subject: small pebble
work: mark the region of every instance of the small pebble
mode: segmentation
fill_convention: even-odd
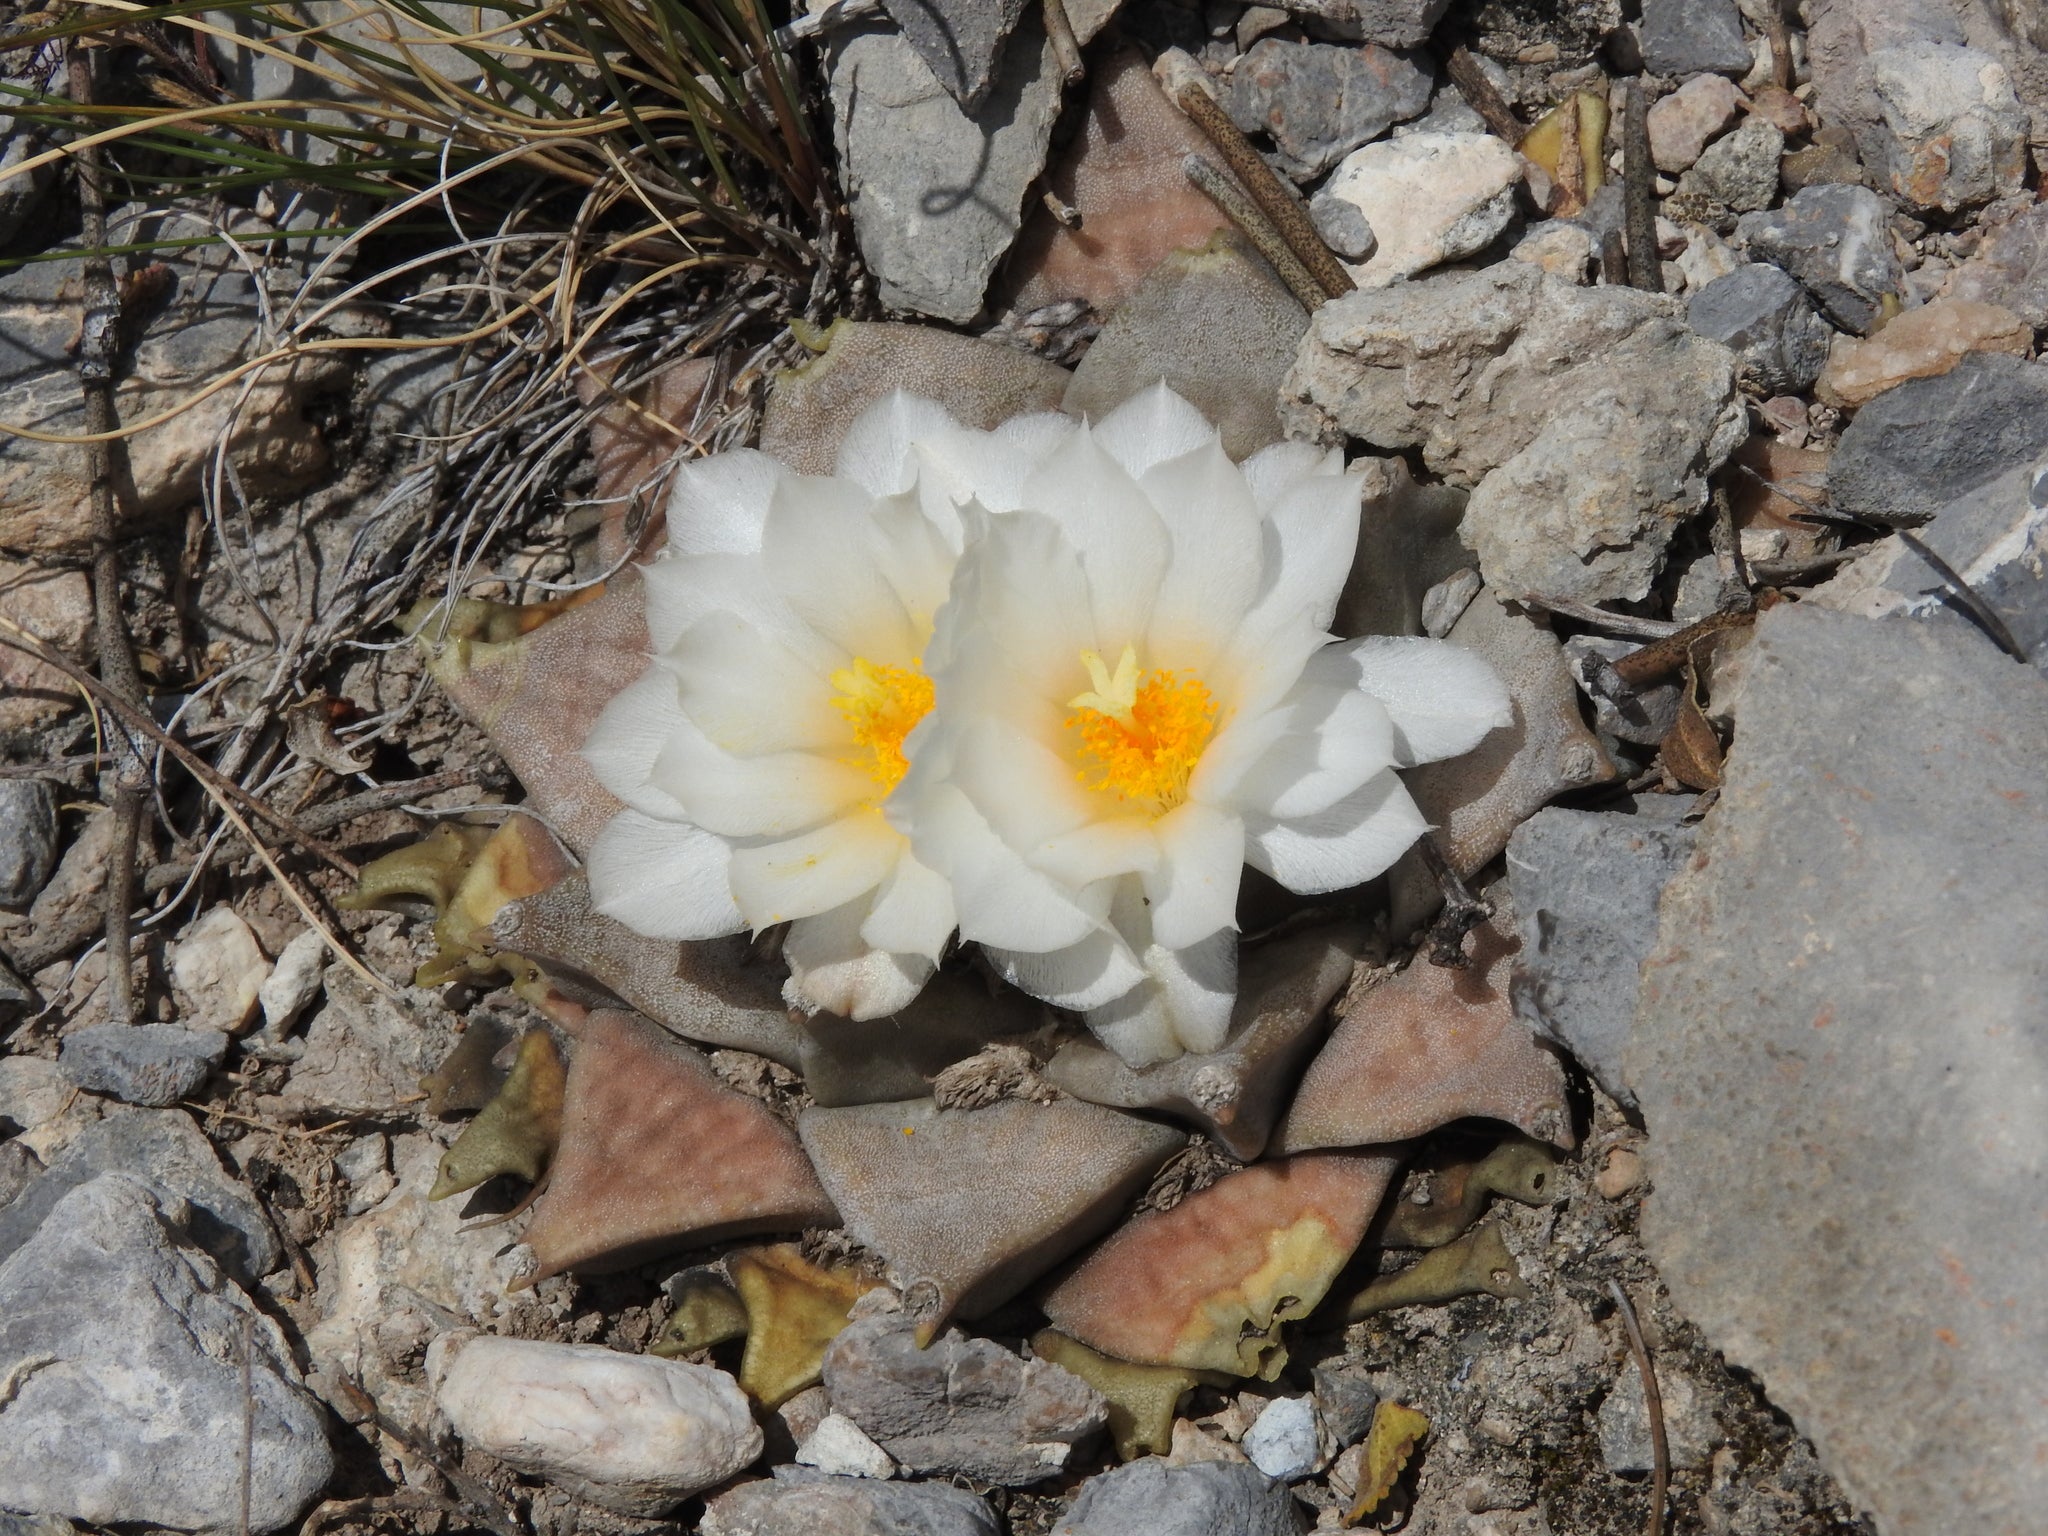
[[[1611,1150],[1595,1181],[1596,1191],[1607,1200],[1619,1200],[1638,1187],[1643,1179],[1643,1163],[1639,1154],[1629,1148],[1617,1147]]]
[[[158,1107],[170,1106],[194,1091],[225,1056],[228,1036],[217,1030],[193,1030],[170,1024],[125,1025],[116,1023],[91,1026],[69,1033],[62,1041],[58,1065],[79,1087],[139,1105]]]
[[[1309,202],[1309,212],[1318,234],[1336,255],[1349,261],[1362,262],[1374,255],[1377,242],[1364,213],[1350,202],[1320,192]]]
[[[796,1450],[796,1462],[829,1474],[885,1479],[892,1477],[896,1469],[893,1459],[851,1420],[838,1413],[828,1413]]]
[[[1318,1439],[1314,1401],[1311,1397],[1283,1398],[1273,1399],[1244,1437],[1243,1448],[1250,1461],[1268,1476],[1285,1481],[1301,1478],[1313,1470],[1318,1458]]]
[[[191,926],[177,944],[171,970],[173,984],[184,1005],[183,1017],[189,1025],[237,1033],[254,1018],[261,989],[272,969],[248,923],[225,905],[213,908]]]
[[[319,993],[327,954],[327,942],[317,931],[307,930],[295,936],[283,947],[270,974],[258,989],[258,999],[264,1018],[264,1029],[270,1036],[282,1035]]]

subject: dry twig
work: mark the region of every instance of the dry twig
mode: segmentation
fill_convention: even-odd
[[[132,706],[144,695],[122,610],[119,508],[116,501],[111,433],[115,426],[113,379],[119,349],[120,299],[107,255],[104,167],[97,146],[80,148],[77,161],[85,299],[77,363],[91,443],[88,450],[92,523],[94,621],[100,673],[104,686]],[[134,1021],[130,923],[135,896],[135,857],[148,778],[142,752],[126,721],[114,724],[108,798],[114,819],[105,892],[104,927],[107,950],[107,1015],[109,1022],[129,1023]],[[72,101],[89,109],[95,100],[94,55],[80,37],[67,42],[68,81]]]
[[[1645,1536],[1661,1536],[1669,1487],[1669,1457],[1662,1403],[1654,1369],[1634,1308],[1618,1281],[1609,1281],[1609,1290],[1623,1321],[1631,1353],[1642,1381],[1651,1436],[1653,1456],[1652,1503]]]
[[[1319,235],[1298,194],[1281,179],[1197,78],[1184,78],[1170,88],[1174,101],[1216,148],[1277,235],[1309,275],[1317,292],[1316,303],[1302,302],[1313,311],[1324,297],[1335,298],[1354,291],[1356,284]],[[1198,180],[1198,185],[1242,227],[1246,222]],[[1257,242],[1261,237],[1247,226],[1245,231]],[[1181,73],[1191,72],[1192,65],[1181,65]]]
[[[1461,96],[1485,122],[1490,131],[1513,147],[1518,147],[1527,130],[1495,87],[1467,45],[1459,44],[1446,59],[1446,67]]]
[[[1628,268],[1632,287],[1657,294],[1664,291],[1657,241],[1653,180],[1654,168],[1650,151],[1647,123],[1648,100],[1639,78],[1626,83],[1623,144],[1624,207]]]
[[[1271,223],[1232,178],[1199,155],[1189,154],[1182,160],[1185,177],[1235,223],[1259,251],[1304,308],[1313,312],[1328,296]]]

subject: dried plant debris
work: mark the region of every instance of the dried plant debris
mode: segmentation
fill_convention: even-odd
[[[1427,1415],[1395,1402],[1383,1401],[1378,1405],[1366,1441],[1356,1500],[1344,1520],[1345,1525],[1356,1525],[1373,1515],[1393,1491],[1397,1480],[1408,1466],[1431,1426]]]
[[[1031,1052],[1018,1045],[997,1044],[942,1070],[931,1083],[932,1098],[940,1109],[977,1109],[1007,1098],[1049,1104],[1058,1093],[1040,1074]]]

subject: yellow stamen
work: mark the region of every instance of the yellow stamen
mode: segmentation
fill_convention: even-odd
[[[907,771],[908,761],[903,749],[904,738],[934,706],[934,683],[916,667],[900,668],[855,658],[851,666],[831,673],[828,681],[838,691],[832,702],[852,728],[855,742],[865,753],[856,761],[870,773],[882,795],[891,792]]]
[[[1140,675],[1133,647],[1126,646],[1113,675],[1094,651],[1080,657],[1095,688],[1068,701],[1075,712],[1065,723],[1079,734],[1080,780],[1160,814],[1184,803],[1191,774],[1214,733],[1219,708],[1205,686],[1193,675],[1182,678],[1167,669]]]

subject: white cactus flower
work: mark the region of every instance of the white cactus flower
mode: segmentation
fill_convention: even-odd
[[[956,924],[949,889],[882,812],[905,773],[904,739],[932,705],[921,658],[964,540],[960,504],[982,493],[997,504],[1047,439],[1071,432],[1066,418],[1021,418],[990,434],[962,429],[938,406],[899,394],[867,411],[849,433],[832,477],[799,476],[766,454],[742,449],[680,466],[669,509],[667,550],[644,571],[652,658],[645,673],[611,702],[582,748],[601,782],[626,805],[593,846],[587,872],[597,909],[652,937],[699,940],[790,921],[784,952],[793,973],[785,994],[791,1006],[867,1020],[899,1011],[927,981]]]
[[[1355,553],[1361,488],[1337,454],[1281,443],[1235,466],[1197,410],[1162,385],[1090,426],[1034,427],[1029,443],[964,511],[968,540],[923,656],[936,701],[908,742],[911,765],[886,814],[912,841],[918,863],[950,883],[963,938],[979,941],[1004,977],[1038,998],[1082,1013],[1098,1035],[1134,1067],[1221,1045],[1235,996],[1237,895],[1246,861],[1301,894],[1348,889],[1384,871],[1427,827],[1393,769],[1460,754],[1512,717],[1507,691],[1483,660],[1441,641],[1387,638],[1337,642],[1327,629]]]

